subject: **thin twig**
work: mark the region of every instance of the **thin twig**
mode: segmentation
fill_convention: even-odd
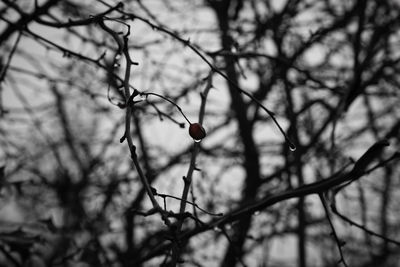
[[[190,165],[186,176],[184,179],[185,185],[184,190],[182,196],[182,200],[180,208],[180,213],[186,212],[185,211],[186,203],[190,186],[191,186],[193,170],[194,171],[196,167],[196,159],[200,144],[199,142],[194,142],[194,144]],[[209,91],[212,86],[212,78],[213,72],[211,71],[209,75],[209,81],[206,85],[206,87],[202,95],[201,104],[199,114],[199,123],[202,124],[204,118],[205,108],[207,96]]]
[[[182,193],[180,209],[180,214],[183,214],[185,212],[187,200],[192,181],[192,175],[196,167],[196,159],[200,146],[200,142],[194,142],[189,168],[186,177],[184,177],[184,188]],[[204,118],[206,101],[208,93],[212,86],[212,79],[213,71],[210,71],[207,84],[202,95],[198,121],[201,123]],[[172,248],[172,266],[176,265],[179,259],[181,250],[179,242],[179,238]],[[176,230],[177,236],[180,232],[184,221],[184,217],[178,221]]]
[[[92,23],[95,23],[102,19],[108,14],[122,7],[123,7],[123,3],[119,2],[114,6],[109,7],[109,9],[103,12],[96,15],[91,15],[88,19],[76,20],[70,20],[69,18],[68,22],[64,23],[60,22],[52,22],[44,20],[38,17],[34,20],[40,24],[45,25],[50,27],[61,28],[67,28],[79,26],[86,26]]]
[[[129,149],[131,154],[131,158],[138,173],[140,180],[148,195],[153,206],[161,215],[166,225],[170,227],[171,223],[164,211],[158,203],[156,199],[149,183],[142,169],[137,156],[136,151],[136,146],[133,144],[130,127],[131,125],[131,117],[133,106],[129,104],[130,98],[131,98],[129,81],[130,79],[131,65],[132,67],[133,62],[130,57],[128,49],[128,36],[129,32],[121,38],[119,35],[104,24],[103,20],[100,20],[99,23],[100,27],[110,34],[118,44],[119,51],[125,56],[126,62],[125,75],[123,84],[126,102],[125,130],[124,137],[127,141]]]
[[[159,97],[175,106],[179,111],[188,123],[191,124],[190,120],[189,120],[183,112],[180,106],[173,101],[166,97],[162,95],[156,93],[150,92],[141,92],[140,95],[143,96],[147,97],[147,96],[151,95]]]
[[[235,221],[244,216],[247,216],[257,211],[262,210],[275,204],[289,199],[303,197],[307,195],[323,193],[349,180],[355,180],[371,172],[371,171],[383,166],[396,159],[400,158],[400,153],[397,152],[388,159],[361,173],[354,173],[350,172],[342,174],[338,176],[334,175],[330,178],[329,178],[302,186],[292,190],[266,197],[251,204],[247,204],[245,207],[240,207],[234,211],[222,217],[211,222],[205,227],[198,228],[183,234],[182,238],[188,238],[199,233],[212,229],[217,226],[221,226]]]
[[[181,128],[183,128],[185,127],[185,123],[184,122],[180,122],[175,119],[170,115],[160,110],[157,106],[157,105],[151,102],[146,99],[146,102],[155,109],[160,120],[161,122],[164,118],[164,117],[168,118],[171,121],[176,124]]]
[[[230,244],[232,244],[236,247],[234,248],[237,249],[237,246],[235,246],[233,241],[228,234],[225,228],[226,227],[217,227],[217,229],[220,229],[222,233]],[[235,253],[235,256],[238,261],[243,267],[247,267],[247,266],[244,262],[242,258],[243,257],[237,257],[238,253]]]
[[[181,37],[175,32],[164,27],[153,23],[147,19],[132,13],[128,13],[123,11],[119,11],[123,14],[134,20],[136,19],[143,22],[151,27],[151,28],[167,34],[186,46],[188,47],[206,63],[210,68],[214,72],[218,74],[222,77],[233,86],[237,90],[248,97],[253,101],[261,108],[270,116],[277,127],[284,137],[289,146],[294,151],[296,147],[291,141],[275,117],[275,114],[267,108],[255,97],[250,93],[243,89],[237,84],[233,81],[222,71],[207,59],[205,55],[203,55],[197,47],[190,42],[190,40],[186,40]],[[109,7],[111,7],[109,4],[100,0],[98,1]]]
[[[369,229],[365,226],[356,222],[339,212],[336,206],[334,201],[330,206],[333,213],[338,216],[338,217],[344,221],[349,223],[349,224],[358,228],[362,230],[370,235],[380,238],[395,245],[400,246],[400,241],[395,240],[385,236],[377,233]]]
[[[181,198],[174,196],[165,194],[157,193],[157,196],[159,196],[163,198],[172,198],[177,200],[184,201],[188,204],[189,204],[195,207],[201,211],[207,214],[214,216],[223,216],[223,213],[213,213],[206,210],[202,208],[197,204],[188,200],[184,200]]]
[[[339,264],[341,262],[342,262],[344,266],[348,267],[343,254],[342,248],[345,244],[345,242],[339,239],[332,221],[330,217],[329,210],[327,206],[326,202],[324,198],[323,193],[320,193],[318,194],[323,205],[324,210],[328,221],[332,231],[332,234],[334,238],[337,245],[340,256]]]

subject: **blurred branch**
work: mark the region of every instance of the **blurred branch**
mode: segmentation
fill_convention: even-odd
[[[56,107],[60,118],[61,126],[63,130],[66,142],[75,162],[79,168],[83,175],[86,172],[87,168],[76,147],[75,148],[74,140],[74,136],[72,132],[71,126],[68,120],[67,110],[66,109],[64,101],[64,96],[60,93],[55,85],[54,84],[51,88],[56,100]],[[85,155],[88,156],[90,155]]]
[[[1,243],[0,245],[0,250],[9,261],[13,263],[14,266],[18,267],[22,267],[22,266],[14,256],[8,251],[7,250]]]
[[[36,18],[35,20],[39,23],[48,26],[58,28],[68,28],[78,26],[86,26],[93,23],[96,23],[104,19],[104,15],[105,16],[110,13],[123,7],[123,3],[121,2],[120,2],[115,5],[115,6],[111,7],[107,10],[99,14],[90,16],[90,18],[81,20],[76,20],[74,21],[69,19],[69,21],[65,23],[56,23],[44,20],[40,18]]]
[[[22,34],[20,31],[15,41],[7,58],[7,60],[3,66],[3,62],[1,62],[2,58],[0,56],[0,117],[6,112],[3,107],[3,82],[6,75],[7,71],[9,67],[14,54],[17,48],[21,38]]]
[[[21,10],[14,2],[14,1],[7,0],[3,0],[4,3],[14,8],[21,16],[19,20],[15,22],[9,23],[9,26],[1,33],[0,34],[0,45],[8,39],[16,30],[24,31],[28,24],[40,16],[48,12],[49,9],[54,6],[60,1],[58,0],[49,0],[40,6],[36,6],[34,12],[28,14]]]

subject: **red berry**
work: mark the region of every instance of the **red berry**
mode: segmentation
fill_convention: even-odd
[[[202,124],[196,123],[192,123],[194,124],[190,124],[189,129],[189,135],[195,140],[199,140],[203,139],[206,135],[206,131],[205,130],[201,125]]]

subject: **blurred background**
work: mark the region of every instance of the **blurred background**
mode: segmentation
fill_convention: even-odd
[[[179,246],[179,266],[272,266],[295,267],[350,266],[355,267],[398,266],[400,247],[400,185],[398,161],[400,118],[400,3],[395,0],[372,1],[294,0],[195,0],[132,0],[120,2],[108,0],[59,1],[1,0],[0,10],[0,266],[175,266],[172,247]],[[289,190],[330,177],[339,171],[345,171],[375,142],[386,138],[391,144],[377,159],[380,166],[330,197],[329,220],[318,195],[312,195],[280,202],[215,228],[195,232],[236,209]],[[126,140],[120,141],[125,134],[125,119],[128,114],[131,127],[131,136],[142,169],[163,212],[152,213],[153,204],[134,164]],[[200,120],[208,135],[199,143],[194,143],[188,132],[188,120],[193,123]],[[191,178],[185,219],[178,218],[182,194],[188,174]],[[160,215],[168,214],[183,227],[175,232]],[[126,79],[126,51],[134,63]],[[127,84],[131,93],[140,92],[128,101]],[[188,233],[188,238],[178,238],[175,233]],[[335,240],[330,221],[339,239]],[[124,52],[115,37],[123,42]]]

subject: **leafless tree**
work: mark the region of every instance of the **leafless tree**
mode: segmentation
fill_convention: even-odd
[[[400,77],[400,4],[393,0],[376,1],[356,0],[349,1],[309,0],[263,1],[249,0],[155,1],[68,0],[24,1],[3,0],[0,5],[0,200],[0,265],[11,266],[380,266],[397,266],[400,251],[399,182]]]

